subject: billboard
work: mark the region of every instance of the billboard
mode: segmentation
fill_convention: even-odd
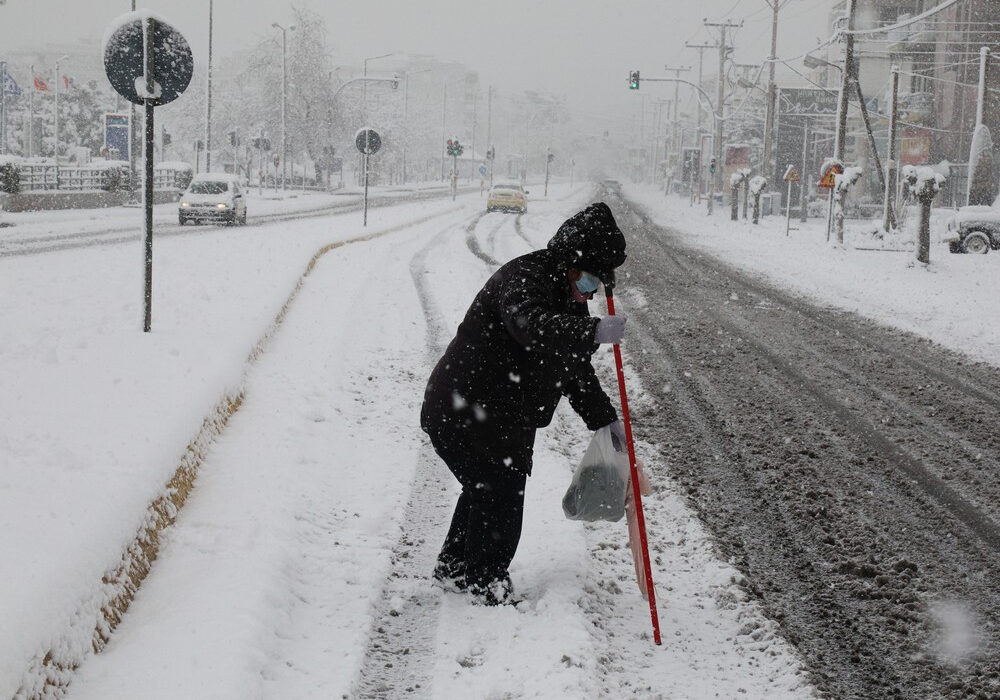
[[[130,160],[129,137],[129,115],[122,113],[106,113],[104,117],[105,125],[105,144],[101,152],[104,157],[113,160]]]
[[[833,152],[832,132],[835,127],[839,95],[838,91],[812,87],[780,87],[776,113],[775,145],[776,171],[768,178],[777,183],[789,165],[796,165],[803,183],[815,182],[823,174],[818,172],[821,161]],[[787,193],[782,187],[781,192],[783,206]],[[809,144],[805,142],[807,124],[809,129]],[[806,161],[803,165],[804,148],[806,152]]]
[[[839,92],[820,88],[793,88],[779,87],[778,110],[779,114],[796,117],[834,117],[837,113]]]

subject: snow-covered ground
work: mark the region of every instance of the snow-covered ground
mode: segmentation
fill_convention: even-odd
[[[639,203],[655,222],[683,233],[686,242],[745,271],[761,276],[780,288],[789,289],[825,305],[851,311],[916,334],[990,364],[1000,364],[1000,254],[981,255],[952,254],[941,240],[945,219],[954,212],[943,208],[932,211],[930,264],[926,266],[916,261],[913,242],[917,213],[909,213],[901,234],[885,241],[871,237],[872,223],[848,220],[844,247],[832,246],[826,239],[826,219],[811,219],[802,225],[793,217],[791,224],[794,229],[786,237],[784,216],[763,217],[759,226],[744,220],[730,221],[728,206],[717,208],[712,218],[706,215],[704,203],[691,208],[686,198],[665,197],[662,192],[642,187],[626,187],[625,192]]]
[[[372,210],[364,230],[358,212],[163,240],[156,248],[152,334],[141,333],[141,270],[137,245],[116,245],[0,260],[0,382],[5,396],[0,421],[0,528],[5,533],[0,578],[0,698],[39,690],[42,682],[68,683],[68,698],[357,697],[382,590],[398,590],[390,604],[403,610],[420,599],[434,606],[424,630],[428,656],[416,659],[430,697],[811,697],[795,653],[743,592],[738,573],[716,558],[707,537],[672,484],[663,479],[647,502],[664,644],[651,645],[648,606],[638,595],[623,523],[584,525],[563,519],[559,502],[589,436],[565,406],[540,438],[527,498],[524,535],[511,575],[528,602],[515,609],[483,609],[415,581],[393,589],[394,550],[411,529],[413,478],[423,464],[438,476],[429,525],[416,548],[433,556],[446,527],[457,485],[427,447],[416,423],[424,380],[475,292],[492,270],[465,241],[483,206],[479,193]],[[184,463],[200,464],[198,479],[175,524],[163,531],[158,559],[103,653],[91,653],[100,610],[130,586],[115,574],[123,560],[137,560],[136,533],[162,515],[148,506],[169,492],[167,482]],[[472,229],[479,248],[501,261],[544,244],[561,221],[587,203],[590,188],[557,186],[516,225],[514,216],[490,214]],[[323,246],[382,232],[384,236],[336,247],[310,262]],[[653,478],[666,470],[646,458]],[[597,361],[610,379],[606,352]],[[647,399],[634,383],[637,407]]]
[[[68,683],[69,698],[361,697],[359,673],[369,659],[380,597],[389,590],[391,615],[431,601],[419,665],[424,693],[432,697],[811,697],[795,653],[744,593],[738,573],[716,557],[706,534],[643,445],[658,490],[646,500],[664,642],[658,649],[650,642],[648,609],[637,593],[623,523],[584,525],[563,519],[559,503],[588,435],[566,406],[540,438],[527,496],[524,536],[511,575],[527,602],[516,610],[471,608],[463,597],[427,589],[425,581],[393,583],[394,551],[413,530],[414,478],[423,468],[439,470],[440,485],[425,506],[431,521],[416,549],[433,554],[447,525],[456,485],[428,448],[416,424],[426,374],[491,268],[465,243],[471,225],[478,249],[501,261],[544,243],[561,221],[586,203],[591,189],[559,185],[521,219],[493,213],[475,223],[483,204],[478,194],[374,209],[364,230],[358,212],[166,239],[156,245],[152,334],[141,334],[141,272],[137,244],[116,245],[0,260],[0,383],[5,395],[0,420],[0,630],[0,698],[37,689],[41,682]],[[843,248],[828,245],[822,222],[812,221],[786,238],[782,217],[765,218],[760,226],[729,221],[725,209],[712,216],[652,190],[625,188],[654,220],[679,230],[686,242],[804,296],[903,328],[995,364],[1000,349],[997,256],[954,255],[935,243],[927,268],[914,262],[912,252],[875,251],[858,224]],[[91,653],[100,610],[129,585],[115,576],[124,559],[142,559],[133,544],[180,463],[199,463],[199,477],[175,524],[164,531],[159,557],[102,654]],[[72,232],[81,225],[72,213],[45,214],[47,230]],[[128,214],[110,211],[77,213],[106,228]],[[311,260],[326,245],[381,234],[331,249],[304,275]],[[641,410],[647,397],[633,379],[634,401]],[[287,211],[315,195],[274,204]],[[610,357],[596,359],[609,381]],[[627,281],[620,302],[628,314]]]

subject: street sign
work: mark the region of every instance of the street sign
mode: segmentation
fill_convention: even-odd
[[[486,175],[488,170],[486,166],[484,165],[480,165],[478,169],[480,175],[484,176]]]
[[[786,182],[799,182],[800,178],[798,173],[794,165],[789,165],[786,170],[783,179]]]
[[[107,76],[112,86],[122,97],[136,104],[145,104],[145,69],[144,20],[150,16],[148,12],[132,12],[120,17],[109,34],[104,46],[104,63]],[[187,41],[178,31],[161,19],[153,18],[152,27],[153,76],[154,84],[152,99],[153,106],[165,105],[179,97],[189,85],[193,71],[193,56]]]
[[[106,74],[113,88],[128,101],[144,106],[145,135],[143,148],[144,170],[143,182],[144,306],[143,331],[148,333],[151,329],[153,249],[153,168],[155,132],[154,117],[155,107],[169,103],[181,95],[189,85],[193,71],[193,58],[189,45],[182,35],[169,24],[147,11],[132,11],[117,18],[106,33],[103,52]]]
[[[833,188],[835,185],[835,176],[838,175],[843,174],[843,167],[840,165],[835,163],[828,168],[817,185],[817,187],[827,189]]]
[[[821,88],[794,88],[780,87],[779,108],[781,116],[836,117],[838,104],[838,92]]]
[[[357,132],[355,141],[357,149],[363,154],[370,155],[377,153],[381,146],[381,137],[377,132],[369,128],[362,128]]]

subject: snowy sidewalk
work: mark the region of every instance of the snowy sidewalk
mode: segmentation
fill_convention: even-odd
[[[983,362],[1000,366],[1000,274],[1000,255],[952,255],[932,230],[931,263],[927,268],[915,261],[915,253],[853,249],[873,245],[860,232],[871,226],[862,222],[848,222],[847,248],[832,247],[826,240],[825,220],[812,219],[803,226],[793,219],[792,227],[802,227],[786,237],[784,216],[763,217],[757,227],[744,220],[730,222],[728,208],[717,207],[713,217],[706,216],[704,204],[689,208],[686,197],[667,197],[654,189],[626,186],[626,194],[640,203],[656,223],[673,229],[684,235],[684,242],[741,269],[822,304],[852,312],[929,339]],[[939,221],[948,210],[938,209],[934,217]]]

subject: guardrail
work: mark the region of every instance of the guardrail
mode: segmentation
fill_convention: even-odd
[[[129,190],[130,174],[127,164],[115,167],[57,166],[53,164],[18,164],[17,169],[19,174],[18,191],[22,193],[31,193],[57,191],[61,192],[102,191],[112,192]],[[183,171],[167,168],[154,168],[153,179],[154,190],[183,190],[190,178]]]

